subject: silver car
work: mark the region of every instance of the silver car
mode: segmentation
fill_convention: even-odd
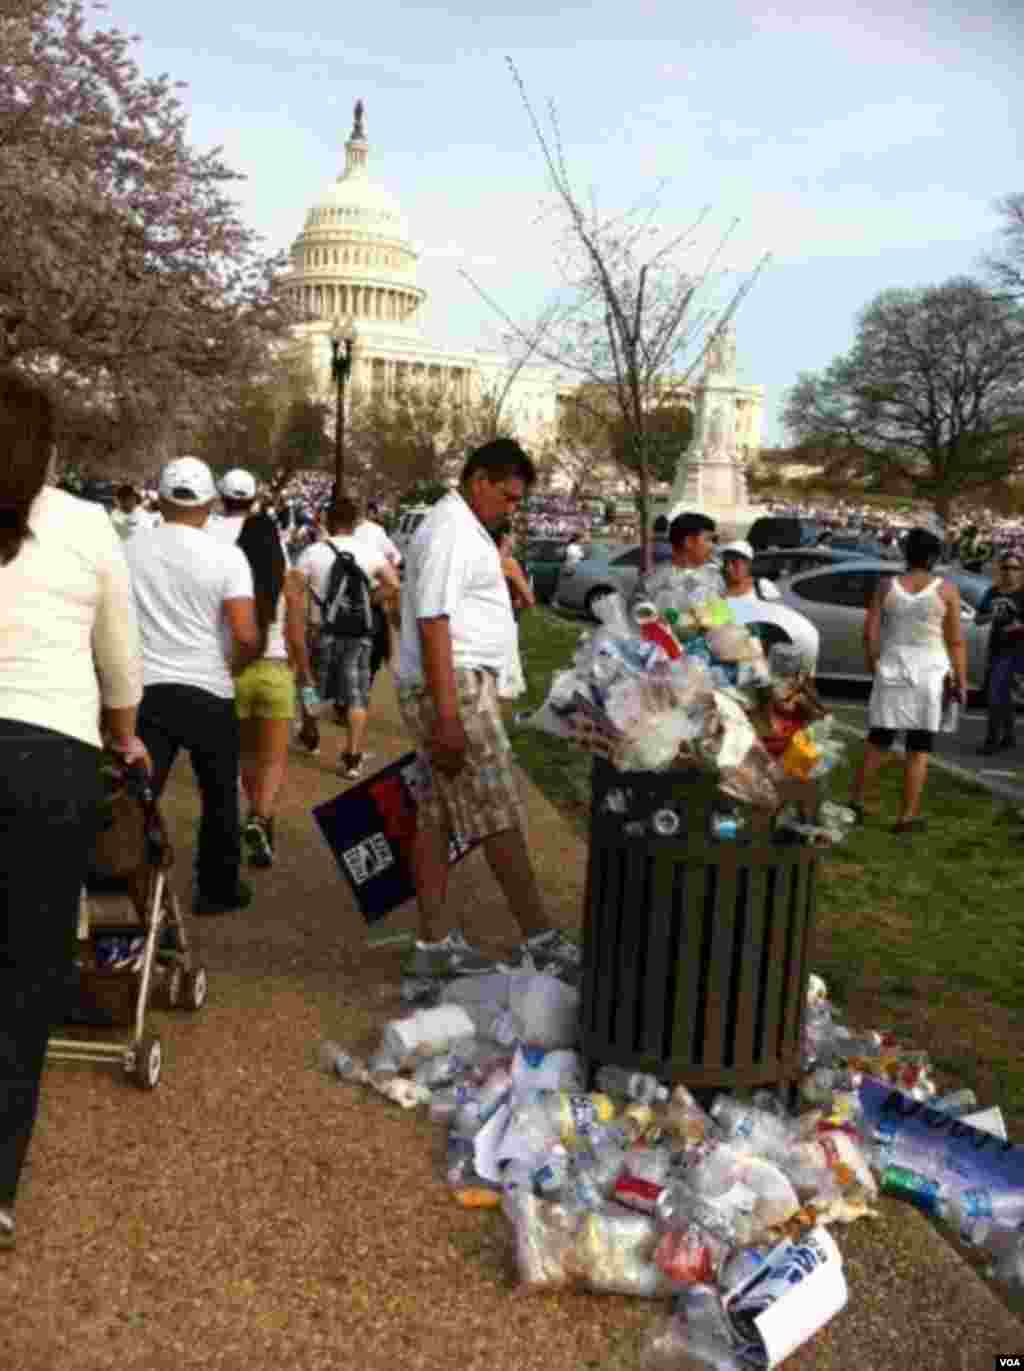
[[[881,578],[901,573],[902,565],[891,562],[859,560],[839,563],[777,579],[776,584],[783,602],[805,615],[818,628],[821,640],[818,661],[818,676],[850,681],[870,681],[864,658],[863,633],[867,606]],[[937,572],[958,585],[961,595],[964,637],[967,648],[969,685],[974,690],[980,689],[984,681],[989,629],[974,623],[976,607],[991,583],[985,578],[961,571],[936,568]]]
[[[617,590],[628,597],[639,578],[642,556],[642,545],[591,542],[583,559],[562,564],[553,602],[558,607],[594,617],[593,606],[599,598]],[[653,545],[655,566],[671,560],[672,550],[670,542],[658,540]]]

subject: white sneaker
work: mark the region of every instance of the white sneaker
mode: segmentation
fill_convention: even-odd
[[[550,970],[556,972],[578,972],[582,965],[582,950],[579,944],[567,938],[560,930],[552,929],[524,941],[519,947],[523,960],[529,958],[535,968],[539,971]]]
[[[469,944],[459,930],[453,930],[438,943],[416,942],[409,968],[409,974],[418,977],[452,977],[481,974],[495,970],[495,963]]]

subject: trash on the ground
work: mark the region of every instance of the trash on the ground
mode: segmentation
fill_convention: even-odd
[[[979,1109],[972,1090],[937,1094],[928,1057],[882,1031],[854,1031],[841,1022],[821,977],[810,976],[804,1012],[799,1114],[790,1112],[781,1094],[766,1090],[698,1099],[686,1086],[606,1062],[597,1069],[589,1092],[587,1066],[574,1049],[579,995],[554,977],[527,969],[458,979],[444,986],[442,1004],[388,1023],[379,1049],[366,1062],[335,1042],[321,1045],[320,1065],[343,1081],[368,1086],[402,1108],[428,1105],[430,1117],[448,1129],[443,1175],[455,1203],[465,1208],[502,1208],[509,1221],[520,1282],[529,1290],[573,1289],[673,1299],[672,1310],[647,1333],[639,1353],[644,1371],[736,1370],[776,1367],[844,1308],[848,1294],[832,1227],[874,1215],[879,1194],[899,1198],[938,1218],[986,1255],[994,1278],[1024,1287],[1024,1150],[1007,1142],[999,1108]]]
[[[723,1303],[739,1345],[741,1358],[756,1367],[776,1367],[846,1306],[848,1295],[839,1248],[827,1230],[818,1226],[796,1241],[787,1240],[775,1247],[743,1282],[724,1293]]]

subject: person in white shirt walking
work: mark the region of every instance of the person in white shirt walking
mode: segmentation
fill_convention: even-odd
[[[516,629],[508,588],[491,530],[510,519],[536,477],[534,465],[522,448],[511,439],[495,439],[472,454],[464,467],[459,489],[438,501],[417,530],[407,551],[397,678],[402,716],[431,772],[431,787],[421,799],[411,858],[420,914],[420,934],[410,968],[418,975],[455,975],[484,970],[490,963],[468,944],[461,929],[452,928],[435,942],[449,916],[447,909],[450,835],[481,842],[489,865],[525,935],[520,954],[529,954],[537,966],[572,971],[580,964],[580,949],[549,924],[524,837],[524,816],[497,694],[498,679],[508,660]]]
[[[390,619],[397,613],[397,595],[388,595],[386,586],[381,585],[374,603],[374,627],[370,666],[371,685],[380,667],[391,657],[391,630]],[[402,561],[402,555],[383,527],[371,515],[377,514],[377,505],[371,502],[367,507],[367,516],[357,522],[353,535],[367,544],[377,557],[382,557],[398,574]]]
[[[240,837],[238,784],[240,753],[233,676],[259,655],[262,643],[255,612],[253,580],[248,561],[237,547],[225,546],[204,532],[217,492],[208,466],[192,456],[167,463],[161,474],[159,492],[164,523],[145,537],[132,538],[125,546],[139,619],[145,688],[139,710],[138,731],[153,759],[155,793],[160,794],[180,747],[188,750],[202,800],[196,867],[196,914],[218,914],[247,906],[252,890],[239,879]]]
[[[127,540],[139,532],[156,527],[160,517],[152,513],[143,506],[138,490],[132,485],[127,483],[120,485],[115,493],[116,504],[110,515],[111,522],[122,540]]]
[[[255,477],[245,469],[237,468],[229,471],[221,480],[219,488],[222,500],[223,513],[212,513],[204,530],[221,542],[227,544],[236,544],[243,525],[255,506],[257,487]]]
[[[94,840],[102,825],[101,738],[128,762],[149,766],[148,754],[136,734],[136,707],[143,689],[134,606],[123,549],[103,508],[45,484],[58,428],[53,405],[44,387],[16,372],[0,370],[0,1250],[15,1247],[15,1202],[36,1119],[49,1033],[66,1011],[82,888]]]
[[[342,496],[327,513],[328,538],[309,547],[299,559],[298,568],[306,580],[318,615],[318,647],[316,651],[321,699],[345,711],[346,746],[339,759],[338,770],[348,780],[358,779],[364,766],[364,746],[372,681],[371,662],[373,639],[372,604],[370,622],[357,631],[338,632],[330,620],[329,590],[332,573],[340,554],[350,556],[367,581],[369,592],[398,594],[399,578],[388,560],[370,549],[367,542],[354,536],[359,511],[353,501]]]

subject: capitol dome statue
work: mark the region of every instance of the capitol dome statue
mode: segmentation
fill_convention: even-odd
[[[345,168],[307,212],[302,230],[292,244],[284,286],[299,318],[294,335],[308,349],[316,390],[325,401],[333,395],[331,336],[351,340],[350,389],[387,403],[408,387],[424,387],[463,405],[501,400],[501,413],[528,447],[547,443],[557,448],[561,410],[576,390],[551,365],[528,362],[524,365],[492,352],[448,349],[425,337],[420,327],[427,293],[417,282],[418,253],[397,196],[370,176],[364,104],[358,99],[345,152]],[[703,379],[687,391],[686,403],[695,409],[695,437],[679,466],[671,499],[697,507],[747,506],[745,462],[759,450],[763,390],[736,381],[735,340],[730,328],[713,341]],[[612,471],[608,479],[623,487],[622,474]]]
[[[395,194],[369,178],[363,103],[356,102],[352,132],[345,145],[346,167],[318,202],[309,209],[303,230],[293,243],[287,289],[294,304],[306,321],[321,321],[327,334],[335,320],[352,319],[360,331],[389,332],[397,327],[402,333],[417,330],[416,314],[426,295],[416,282],[417,254],[410,240],[408,225]]]

